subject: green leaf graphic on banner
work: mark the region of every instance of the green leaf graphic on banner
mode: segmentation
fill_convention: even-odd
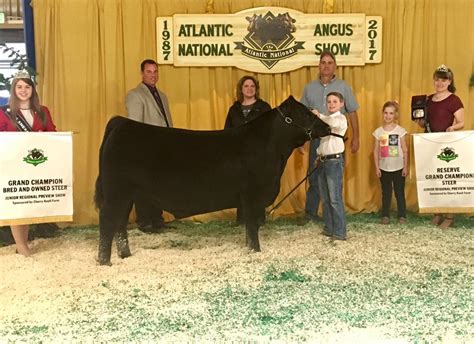
[[[441,154],[437,155],[437,158],[443,161],[449,162],[456,159],[458,156],[459,155],[455,153],[454,149],[449,147],[446,147],[442,149]]]
[[[48,160],[48,158],[44,156],[44,152],[40,149],[35,148],[31,150],[30,150],[28,155],[27,156],[23,158],[23,161],[29,164],[36,166]]]

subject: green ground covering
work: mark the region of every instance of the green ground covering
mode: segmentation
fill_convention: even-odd
[[[219,221],[202,224],[183,221],[163,234],[147,235],[135,229],[129,231],[133,256],[124,260],[118,259],[113,249],[112,267],[99,267],[95,262],[98,232],[96,227],[66,228],[58,238],[39,240],[34,258],[25,259],[11,253],[11,247],[0,248],[1,272],[6,281],[0,287],[1,302],[6,306],[0,312],[0,342],[46,343],[51,342],[290,342],[342,343],[365,342],[410,343],[474,343],[473,286],[474,218],[457,217],[455,227],[444,231],[430,225],[428,217],[410,216],[408,225],[378,225],[379,216],[365,214],[348,216],[349,239],[345,242],[333,241],[321,235],[321,223],[299,226],[296,219],[280,219],[268,222],[261,230],[262,253],[248,252],[244,246],[243,227],[232,227],[229,221]]]

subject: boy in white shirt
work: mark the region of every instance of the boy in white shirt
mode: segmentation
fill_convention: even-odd
[[[346,220],[345,209],[342,192],[344,169],[344,141],[343,137],[347,130],[347,119],[340,111],[344,106],[344,100],[342,95],[337,92],[330,92],[326,98],[326,105],[329,115],[320,114],[317,110],[312,110],[317,116],[331,127],[331,133],[337,135],[329,135],[321,138],[321,143],[317,150],[318,156],[317,162],[318,164],[317,172],[319,189],[323,205],[323,218],[325,224],[323,234],[331,237],[336,240],[346,240]]]

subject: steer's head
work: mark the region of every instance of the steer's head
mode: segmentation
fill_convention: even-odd
[[[304,105],[296,100],[292,95],[277,107],[277,109],[287,125],[293,127],[294,132],[298,131],[302,134],[301,137],[303,141],[301,143],[302,145],[305,141],[329,135],[331,131],[329,125],[324,122],[314,114]]]

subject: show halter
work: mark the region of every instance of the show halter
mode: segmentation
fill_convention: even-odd
[[[310,140],[316,139],[312,137],[312,129],[313,125],[316,120],[316,116],[314,116],[314,117],[309,128],[306,128],[295,123],[293,123],[293,119],[292,118],[285,115],[281,110],[279,106],[276,108],[287,124],[291,124],[299,128],[303,129],[308,136]],[[332,132],[327,134],[333,136],[343,139],[344,142],[348,139],[342,135],[337,134]]]
[[[279,106],[275,109],[277,109],[279,113],[283,118],[285,123],[296,126],[297,127],[303,130],[310,140],[311,140],[315,139],[312,136],[312,128],[314,123],[316,119],[316,117],[314,117],[309,128],[306,128],[295,123],[293,123],[293,119],[291,117],[287,116],[281,111],[280,106]]]

